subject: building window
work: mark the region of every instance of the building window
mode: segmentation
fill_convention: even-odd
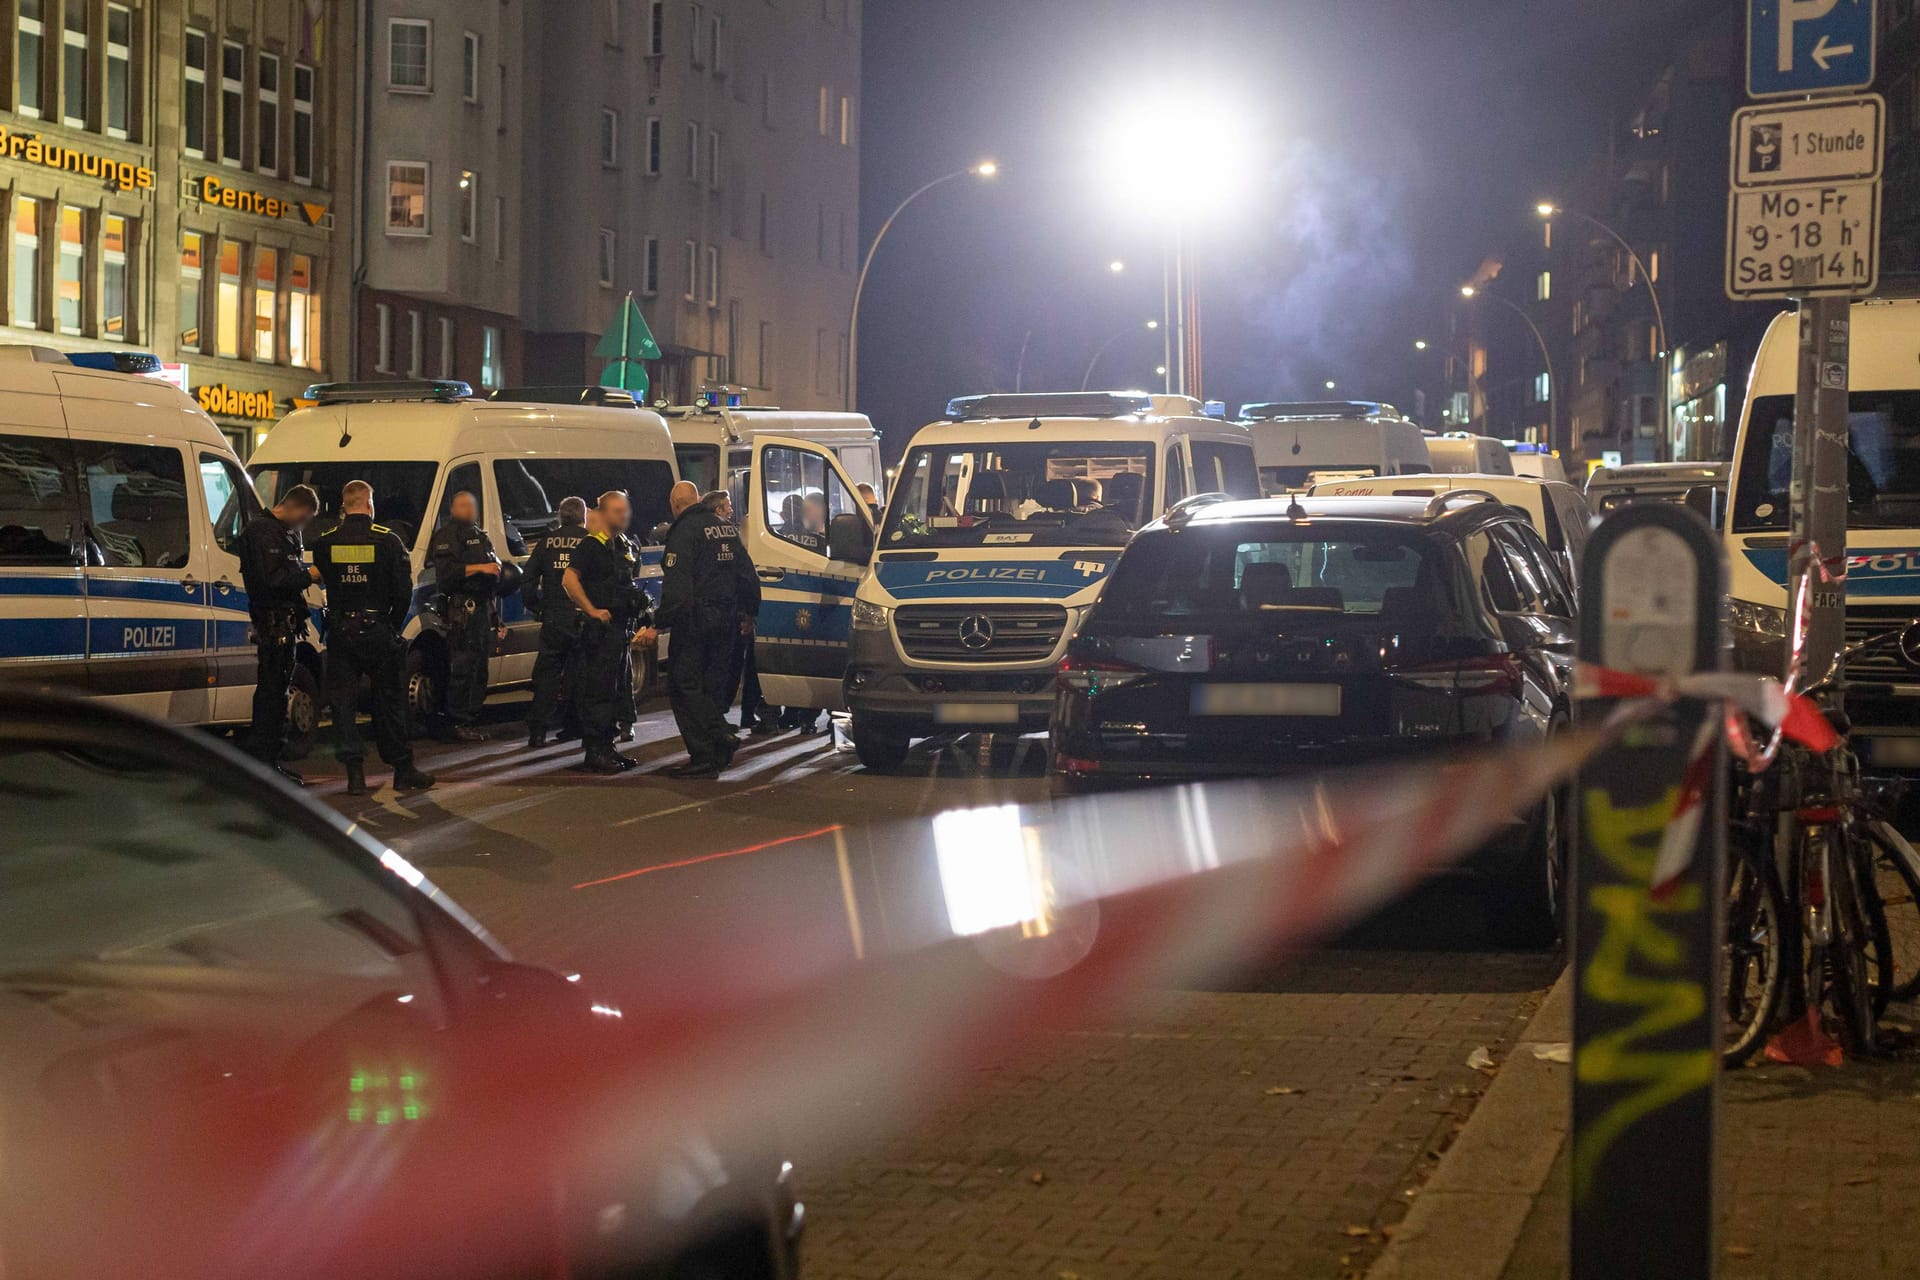
[[[439,352],[438,377],[444,380],[449,380],[455,377],[455,328],[453,319],[449,317],[442,317],[438,320]]]
[[[1551,381],[1549,375],[1544,372],[1536,376],[1533,386],[1533,399],[1536,404],[1546,404],[1551,397]]]
[[[278,357],[278,251],[270,248],[255,248],[254,259],[255,273],[253,360],[272,364]]]
[[[201,351],[201,326],[203,318],[204,294],[203,236],[197,232],[188,231],[182,233],[180,270],[177,297],[178,346],[181,351],[196,353]]]
[[[607,27],[606,44],[617,49],[621,46],[621,10],[622,0],[605,0]]]
[[[210,63],[209,39],[205,33],[189,29],[185,34],[184,49],[183,121],[184,149],[191,156],[202,159],[206,154],[207,122],[207,82]]]
[[[278,168],[280,58],[263,53],[258,56],[257,77],[257,136],[258,170],[268,174],[277,174]]]
[[[224,358],[238,358],[240,353],[241,279],[241,244],[236,240],[222,240],[220,250],[216,297],[216,354]]]
[[[770,129],[775,127],[774,95],[773,73],[769,70],[762,73],[760,94],[761,100],[761,119],[763,126]]]
[[[698,181],[700,168],[701,128],[697,122],[689,122],[686,131],[687,146],[686,177],[691,181]]]
[[[12,324],[27,329],[44,327],[40,305],[40,291],[41,201],[17,194],[14,200],[13,287]]]
[[[79,334],[82,330],[84,315],[83,281],[85,254],[85,212],[78,207],[62,206],[59,212],[59,237],[56,282],[56,319],[58,331],[65,334]]]
[[[722,55],[723,51],[724,17],[716,12],[710,17],[708,31],[708,49],[710,66],[714,75],[721,76],[725,74]]]
[[[831,390],[829,380],[830,373],[829,366],[828,332],[825,328],[816,328],[816,362],[815,381],[817,394],[826,394]]]
[[[684,301],[693,302],[698,300],[699,292],[699,242],[690,239],[685,242],[685,286],[683,295]]]
[[[477,175],[474,171],[462,169],[460,174],[459,183],[460,200],[459,211],[461,240],[468,243],[477,243],[478,235],[479,184]]]
[[[659,287],[659,242],[657,237],[648,236],[643,239],[641,271],[641,292],[649,296],[657,294]]]
[[[702,45],[703,10],[700,4],[690,5],[689,48],[691,65],[698,68],[703,66]]]
[[[430,169],[427,163],[415,161],[390,161],[387,167],[388,206],[386,230],[389,235],[428,235],[430,230],[428,214],[428,185]]]
[[[770,199],[768,193],[762,192],[759,198],[758,241],[759,250],[764,255],[771,256],[771,224]]]
[[[463,38],[462,81],[462,92],[464,101],[477,104],[479,100],[478,81],[478,68],[481,52],[481,36],[475,32],[466,31]]]
[[[503,354],[503,332],[498,326],[483,326],[482,357],[480,375],[480,383],[483,388],[494,389],[502,385],[504,381]]]
[[[70,1],[64,5],[62,123],[72,127],[85,128],[88,122],[89,4]]]
[[[816,261],[824,266],[827,261],[827,219],[824,205],[816,205]]]
[[[296,182],[310,183],[315,180],[315,108],[316,72],[312,67],[296,63],[293,70],[292,175]]]
[[[16,43],[17,81],[16,111],[23,116],[39,118],[44,110],[43,70],[45,53],[44,0],[19,0]]]
[[[774,327],[772,322],[762,320],[758,326],[757,371],[756,385],[763,389],[771,386],[772,374],[772,355],[774,344]]]
[[[720,250],[718,246],[708,245],[705,251],[706,282],[705,293],[705,303],[710,307],[718,306],[720,294]]]
[[[1551,250],[1553,246],[1553,224],[1550,219],[1543,222],[1543,248]]]
[[[647,54],[650,58],[664,55],[665,41],[664,18],[665,0],[649,0]]]
[[[613,287],[615,275],[616,232],[613,228],[601,227],[598,232],[599,249],[598,264],[598,283],[603,287]]]
[[[238,43],[224,42],[222,48],[220,115],[220,156],[225,163],[239,165],[243,158],[243,127],[245,48]]]
[[[496,65],[496,109],[499,121],[496,132],[503,137],[508,131],[507,109],[508,105],[508,69],[504,62]]]
[[[128,138],[130,128],[132,21],[131,9],[121,5],[108,5],[107,12],[106,86],[106,128],[108,135],[117,138]]]
[[[395,18],[388,22],[389,60],[388,89],[409,92],[427,92],[431,90],[431,22],[424,20]]]
[[[612,108],[603,108],[601,114],[601,126],[600,145],[602,166],[609,168],[616,167],[618,163],[618,150],[619,116],[618,111]]]
[[[709,189],[718,190],[721,185],[723,153],[723,142],[721,133],[716,130],[709,130],[707,137],[708,147],[708,168],[707,185]]]
[[[852,127],[851,100],[849,96],[842,95],[839,100],[839,144],[845,148],[852,145]]]
[[[101,218],[102,336],[123,341],[132,341],[136,336],[130,328],[128,288],[129,220],[117,214],[103,214]]]
[[[832,97],[830,87],[825,84],[819,87],[817,128],[819,136],[824,137],[829,136],[831,101]]]
[[[1657,283],[1660,277],[1660,253],[1657,249],[1649,252],[1646,259],[1647,271],[1648,278],[1650,283]]]
[[[424,374],[425,316],[419,309],[408,311],[408,354],[407,375],[412,378],[419,378]]]
[[[496,262],[504,262],[505,202],[504,197],[494,196],[493,203],[492,253]]]
[[[380,372],[392,372],[392,310],[389,304],[376,304],[376,338],[375,369]]]
[[[1552,280],[1550,271],[1543,271],[1538,274],[1536,285],[1536,299],[1543,302],[1550,300],[1552,295]]]
[[[321,298],[315,286],[313,259],[306,254],[291,254],[288,293],[288,325],[289,363],[297,367],[318,369],[321,349]]]
[[[849,269],[849,252],[850,238],[848,233],[849,227],[849,220],[846,210],[841,210],[838,214],[838,235],[837,240],[839,267],[843,270]]]
[[[645,137],[645,163],[644,172],[649,175],[658,176],[662,171],[663,125],[661,118],[656,116],[647,118]]]

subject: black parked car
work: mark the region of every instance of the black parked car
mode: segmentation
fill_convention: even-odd
[[[107,707],[0,689],[0,1268],[8,1280],[83,1277],[602,1277],[630,1280],[787,1280],[796,1273],[800,1209],[768,1144],[690,1131],[636,1133],[628,1116],[649,1045],[587,982],[516,962],[412,866],[223,746]]]
[[[1430,500],[1376,497],[1257,501],[1193,499],[1135,536],[1060,667],[1050,755],[1055,776],[1068,791],[1132,782],[1308,773],[1334,767],[1439,757],[1474,747],[1542,743],[1569,723],[1575,599],[1543,541],[1521,512],[1472,491],[1454,491]],[[1515,834],[1475,859],[1495,887],[1498,919],[1513,940],[1544,943],[1556,936],[1570,810],[1566,796],[1554,795]]]

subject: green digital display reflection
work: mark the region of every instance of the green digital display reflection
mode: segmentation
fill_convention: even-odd
[[[388,1126],[398,1123],[419,1121],[425,1118],[429,1110],[425,1096],[427,1083],[425,1074],[413,1069],[385,1070],[356,1069],[349,1075],[346,1117],[350,1124]]]

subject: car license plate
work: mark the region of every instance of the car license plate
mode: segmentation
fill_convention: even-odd
[[[1920,767],[1920,737],[1883,737],[1870,739],[1869,758],[1874,765],[1908,768]]]
[[[1199,684],[1192,694],[1192,713],[1201,716],[1261,716],[1282,715],[1332,717],[1341,714],[1341,685],[1304,683],[1282,684],[1253,683],[1245,684]]]
[[[1020,712],[1016,704],[946,703],[936,705],[934,712],[935,723],[946,725],[991,725],[1018,724]]]

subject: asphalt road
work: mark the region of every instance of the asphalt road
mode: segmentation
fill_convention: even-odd
[[[1365,922],[1314,955],[1249,957],[1244,971],[1213,989],[1154,992],[1146,1009],[1094,1024],[1045,1055],[1005,1061],[977,1074],[972,1092],[929,1111],[912,1130],[832,1169],[803,1169],[801,1189],[810,1206],[808,1273],[834,1277],[1276,1277],[1356,1275],[1374,1255],[1487,1081],[1466,1062],[1477,1047],[1499,1056],[1557,973],[1554,957],[1488,950],[1477,897],[1463,886],[1439,883]],[[826,734],[751,741],[722,781],[672,781],[658,772],[681,758],[668,715],[653,707],[627,749],[644,768],[612,780],[576,773],[577,743],[527,752],[516,699],[490,706],[495,741],[423,748],[421,764],[442,778],[430,793],[349,798],[324,751],[304,766],[317,795],[405,854],[523,958],[559,968],[623,972],[665,987],[699,981],[715,950],[697,958],[649,949],[648,938],[700,936],[719,949],[750,946],[793,921],[837,920],[844,890],[825,831],[843,827],[846,842],[885,838],[886,824],[960,807],[1047,800],[1042,742],[979,738],[920,744],[899,776],[870,776]],[[852,957],[858,923],[814,937],[825,961]]]

